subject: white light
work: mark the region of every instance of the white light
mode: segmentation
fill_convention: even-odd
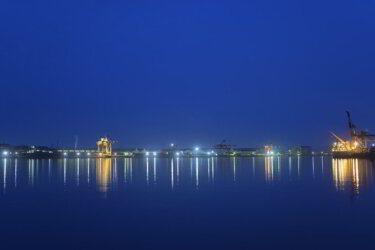
[[[170,146],[173,147],[174,147],[174,143],[171,143]]]
[[[156,156],[158,154],[155,152],[153,152],[153,156]]]
[[[4,151],[3,154],[4,155],[6,155],[4,156],[8,155],[8,151]]]
[[[146,156],[150,155],[149,154],[149,152],[146,152]]]
[[[199,151],[199,147],[197,147],[196,146],[195,151]]]
[[[18,152],[15,152],[16,155],[18,155]]]
[[[177,152],[176,155],[179,156],[180,154],[181,153]]]
[[[86,154],[89,156],[92,154],[88,153]]]
[[[77,156],[80,156],[80,153],[77,153]]]
[[[65,152],[62,154],[65,156],[67,156],[67,153]]]
[[[212,152],[207,152],[207,155],[210,155],[211,153]]]

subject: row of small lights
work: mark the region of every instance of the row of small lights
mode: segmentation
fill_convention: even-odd
[[[182,154],[183,154],[182,150],[181,152],[175,152],[177,153],[174,155],[179,156]],[[215,154],[215,152],[213,151],[209,152],[207,152],[207,155]],[[194,150],[196,152],[198,152],[200,150],[197,146]],[[157,152],[152,152],[153,157],[154,156],[157,156]],[[150,152],[145,152],[145,155],[148,156],[150,155]],[[171,144],[172,148],[173,147],[172,145],[174,144]]]
[[[80,156],[81,154],[82,153],[78,152],[77,151],[76,156]],[[68,153],[66,152],[63,153],[64,156],[68,156]],[[88,152],[86,155],[89,156],[92,154]],[[124,153],[124,155],[128,155],[128,153]],[[117,156],[117,153],[114,153],[115,156]],[[99,153],[99,155],[102,155],[102,153]]]
[[[13,152],[3,151],[2,155],[5,156],[11,155],[12,153]],[[207,152],[207,155],[218,155],[213,151],[209,152]],[[268,151],[267,153],[268,155],[272,155],[275,153],[272,151]],[[180,156],[180,154],[183,154],[182,150],[181,152],[176,152],[176,156]],[[157,152],[152,152],[153,157],[154,156],[157,156]],[[148,156],[150,155],[150,152],[146,152],[145,155]],[[64,152],[63,155],[66,156],[69,154],[66,152]],[[77,151],[76,155],[79,156],[82,154],[78,152]],[[199,150],[199,148],[195,148],[195,151],[198,152]],[[87,153],[87,156],[90,156],[91,154],[92,153]],[[15,152],[15,155],[18,155],[18,152]],[[315,154],[315,152],[312,152],[312,154]],[[322,154],[325,152],[321,152]],[[116,152],[115,155],[117,155]]]
[[[3,151],[3,156],[7,156],[12,153],[7,151]],[[215,152],[213,151],[209,152],[207,152],[207,155],[215,154]],[[176,152],[176,156],[181,156],[179,155],[184,153],[182,152]],[[157,156],[157,152],[152,152],[153,157],[154,156]],[[145,152],[146,156],[149,156],[150,154],[150,152]],[[66,152],[63,153],[64,156],[68,156],[68,153]],[[77,152],[76,155],[79,156],[82,154],[79,152]],[[198,146],[196,149],[195,147],[195,151],[198,152],[199,150]],[[88,152],[87,155],[88,156],[89,156],[92,154]],[[15,152],[16,155],[18,155],[18,152]],[[117,155],[116,152],[115,155]]]
[[[69,154],[66,152],[64,152],[63,155],[66,156]],[[79,156],[82,154],[78,152],[77,151],[76,155]],[[92,153],[87,153],[87,156],[90,156],[91,154]]]
[[[12,153],[13,152],[3,151],[2,155],[5,156],[11,155]],[[15,155],[18,155],[18,152],[15,152]]]

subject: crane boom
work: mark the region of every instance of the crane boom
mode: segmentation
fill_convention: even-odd
[[[345,141],[332,132],[331,133],[336,139],[342,143],[345,143]]]

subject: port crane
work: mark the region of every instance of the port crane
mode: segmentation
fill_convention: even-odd
[[[333,143],[333,146],[332,151],[335,152],[335,151],[342,152],[368,152],[369,150],[369,142],[375,142],[375,134],[369,134],[367,130],[362,130],[358,129],[356,125],[352,122],[351,115],[349,111],[346,111],[347,116],[348,120],[348,124],[350,137],[350,140],[346,141],[341,138],[332,132],[331,133],[336,139],[337,141]]]
[[[99,156],[112,156],[113,144],[117,143],[117,141],[114,141],[110,139],[106,136],[101,138],[100,139],[96,144],[97,144],[97,149]]]

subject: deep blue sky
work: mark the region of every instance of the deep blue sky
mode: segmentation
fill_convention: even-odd
[[[351,109],[356,123],[375,132],[374,96],[375,92],[375,4],[374,0],[344,1],[290,1],[268,0],[246,1],[107,1],[59,1],[1,0],[0,5],[0,105],[1,109],[0,142],[54,145],[59,139],[60,145],[73,146],[75,134],[80,136],[80,146],[93,146],[99,136],[106,134],[120,141],[120,146],[163,146],[172,141],[182,146],[200,145],[209,146],[224,139],[240,146],[257,146],[269,143],[289,145],[298,144],[324,146],[330,142],[329,131],[333,130],[343,136],[347,135],[345,109]]]

